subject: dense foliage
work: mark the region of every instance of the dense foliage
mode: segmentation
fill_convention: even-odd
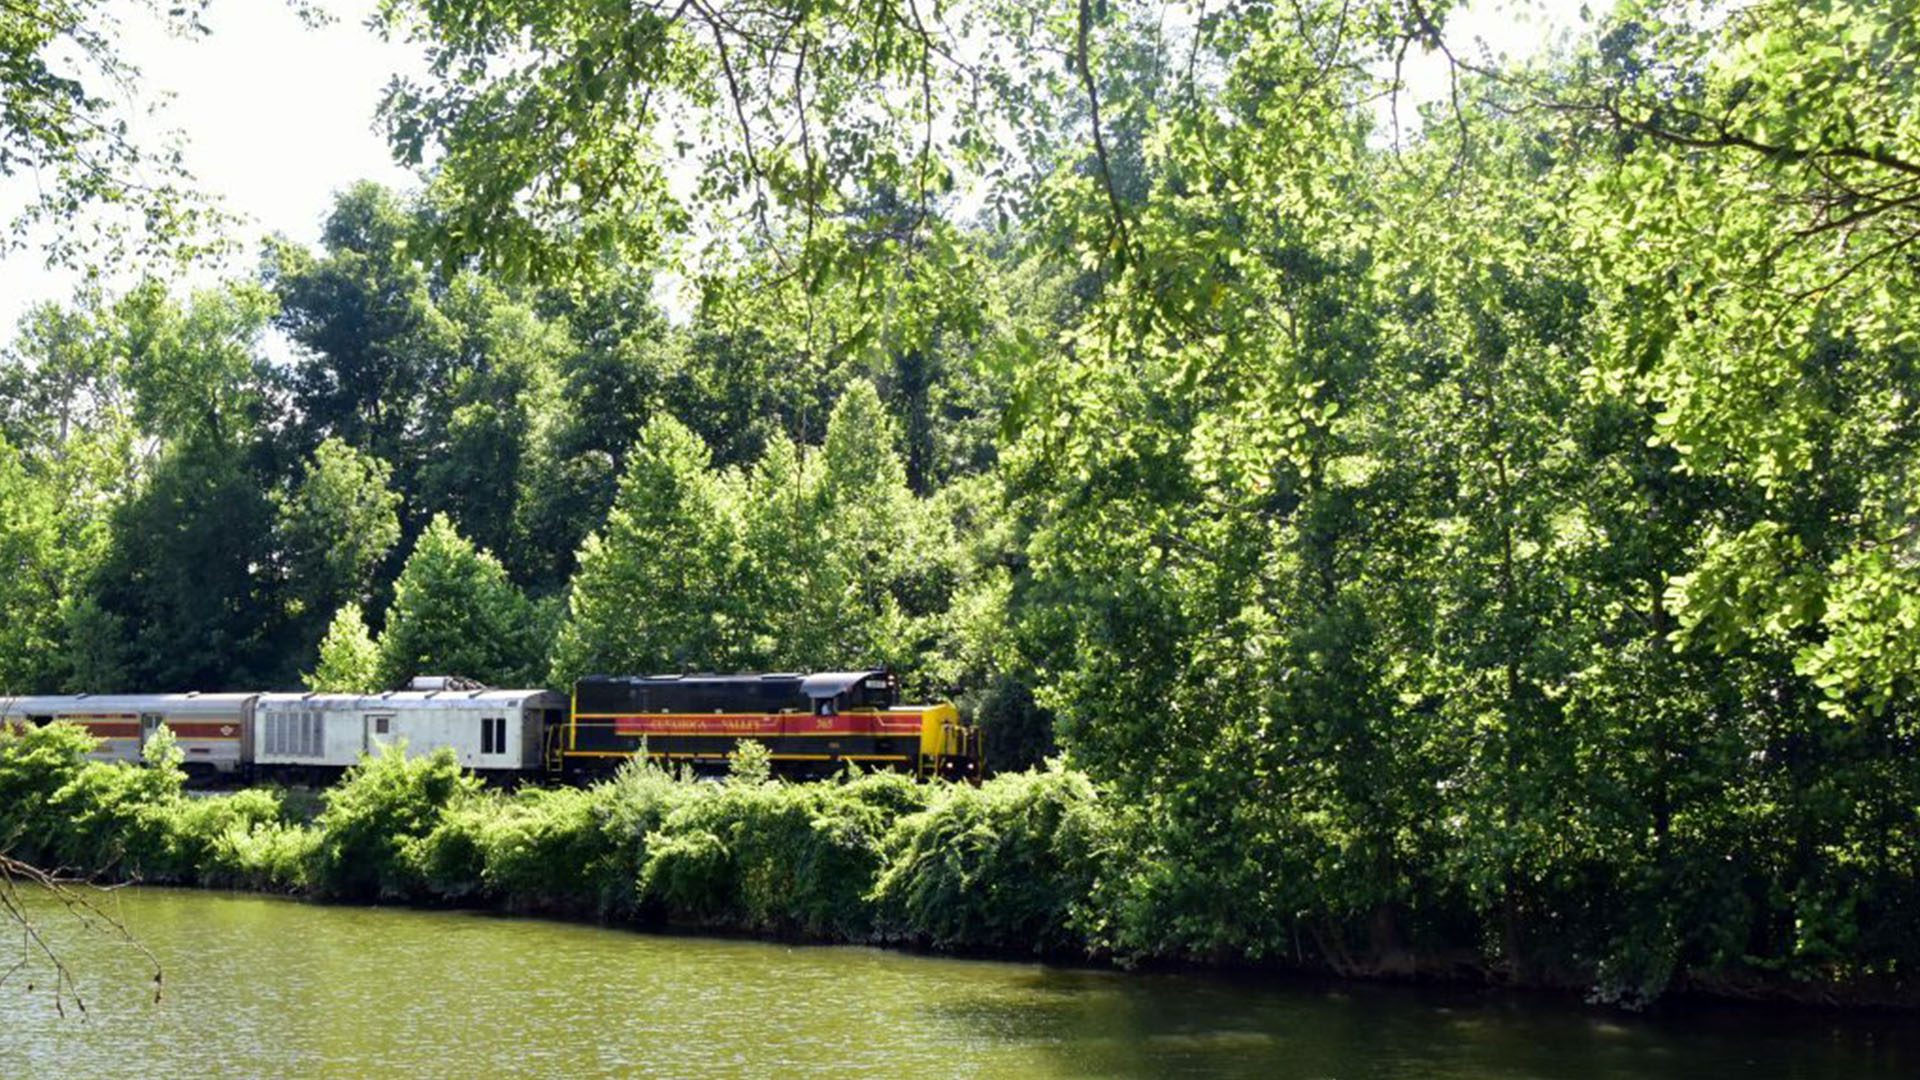
[[[726,783],[701,782],[636,763],[588,789],[484,790],[445,753],[409,758],[396,747],[367,760],[327,791],[317,818],[299,821],[278,794],[264,789],[188,798],[170,736],[161,736],[147,768],[83,760],[92,740],[68,725],[0,733],[0,832],[21,856],[47,865],[97,867],[103,879],[251,887],[337,900],[498,905],[510,909],[822,938],[1052,953],[1087,947],[1076,919],[1101,842],[1099,794],[1081,777],[1058,772],[1012,775],[973,787],[923,785],[896,774],[855,775],[834,783],[791,784],[767,779],[765,761],[741,760]],[[934,838],[955,836],[966,843],[934,847]]]
[[[1002,767],[1066,766],[936,795],[869,780],[820,791],[744,782],[698,791],[640,770],[591,791],[499,796],[454,789],[419,804],[335,809],[396,846],[347,860],[375,875],[339,891],[606,909],[765,929],[1330,967],[1345,972],[1470,971],[1640,1001],[1678,985],[1909,997],[1920,952],[1920,572],[1911,486],[1920,451],[1914,296],[1920,283],[1920,43],[1909,2],[1626,0],[1558,53],[1492,68],[1446,34],[1453,3],[1365,0],[1206,4],[693,3],[656,11],[584,0],[387,0],[384,24],[428,51],[428,73],[392,87],[384,112],[398,154],[425,169],[417,196],[361,185],[340,195],[317,249],[270,241],[259,277],[183,299],[155,286],[31,314],[0,367],[0,691],[388,685],[418,671],[558,682],[585,671],[897,665],[916,694],[951,696],[983,724]],[[210,846],[226,878],[331,890],[317,833],[249,815]],[[130,774],[34,778],[83,813],[143,837]],[[1447,61],[1446,101],[1414,110],[1397,75],[1413,51]],[[697,286],[697,300],[658,305],[674,280]]]

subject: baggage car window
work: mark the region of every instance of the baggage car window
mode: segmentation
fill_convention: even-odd
[[[506,729],[506,717],[501,717],[482,718],[482,754],[499,754],[507,752]]]

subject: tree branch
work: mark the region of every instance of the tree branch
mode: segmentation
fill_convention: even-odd
[[[1093,139],[1096,155],[1112,216],[1109,246],[1116,251],[1123,265],[1132,255],[1132,247],[1125,211],[1114,182],[1109,153],[1104,138],[1097,83],[1090,68],[1089,55],[1089,37],[1092,20],[1091,0],[1079,0],[1075,60],[1088,99]]]

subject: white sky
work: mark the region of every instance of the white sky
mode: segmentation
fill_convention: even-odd
[[[227,211],[242,216],[240,251],[226,272],[250,272],[261,235],[276,232],[313,243],[335,193],[363,177],[402,187],[412,178],[390,160],[383,137],[373,127],[375,107],[393,72],[419,70],[418,54],[404,43],[388,44],[363,26],[374,0],[322,0],[338,19],[328,27],[309,28],[280,0],[214,0],[205,18],[213,33],[195,41],[172,38],[152,18],[129,13],[122,43],[124,56],[141,69],[147,94],[171,94],[164,121],[186,134],[186,162],[202,189],[218,197]],[[1536,53],[1551,35],[1578,26],[1581,0],[1474,0],[1450,22],[1450,41],[1483,40],[1495,56],[1523,57]],[[45,270],[36,251],[25,251],[0,260],[0,339],[7,338],[20,315],[35,302],[65,299],[75,285],[72,275]],[[1442,58],[1409,56],[1405,73],[1417,99],[1434,100],[1446,93],[1446,69]],[[17,210],[25,184],[0,182],[0,218]],[[1594,11],[1605,10],[1612,0],[1589,0]],[[209,266],[199,276],[212,279],[222,268]],[[1412,114],[1403,105],[1403,124]]]
[[[201,189],[216,196],[225,210],[241,217],[241,247],[226,270],[249,273],[258,252],[257,239],[274,232],[313,242],[335,192],[364,177],[403,187],[411,176],[391,162],[383,137],[373,129],[375,108],[393,72],[420,68],[415,51],[404,44],[386,44],[363,25],[374,0],[324,0],[337,19],[332,25],[309,29],[282,0],[213,0],[205,20],[213,33],[196,39],[174,38],[159,22],[127,5],[121,54],[142,70],[141,85],[149,96],[171,94],[154,129],[173,127],[185,134],[185,160]],[[37,251],[24,251],[0,260],[0,337],[6,337],[24,309],[40,301],[66,299],[75,284],[75,275],[45,270]],[[21,205],[26,182],[0,183],[0,216],[10,217]]]

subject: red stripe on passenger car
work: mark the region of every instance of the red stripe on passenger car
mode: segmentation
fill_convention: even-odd
[[[237,722],[190,722],[192,723],[167,724],[177,737],[184,739],[235,740],[241,738],[241,725]]]

